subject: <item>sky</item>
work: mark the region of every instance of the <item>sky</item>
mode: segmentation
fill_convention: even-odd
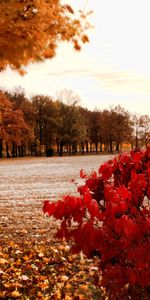
[[[43,63],[30,65],[27,69],[27,74],[22,77],[16,72],[9,70],[0,73],[0,87],[10,89],[21,86],[29,97],[39,94],[48,95],[56,97],[59,92],[65,89],[71,90],[80,97],[82,106],[91,110],[98,109],[107,109],[112,106],[120,105],[131,113],[146,114],[150,114],[150,40],[149,36],[150,22],[149,12],[150,10],[150,0],[66,0],[75,10],[82,9],[86,12],[92,9],[94,13],[88,18],[94,28],[88,32],[90,40],[89,44],[84,45],[81,52],[77,52],[73,50],[73,46],[67,43],[61,44],[58,48],[56,57]]]

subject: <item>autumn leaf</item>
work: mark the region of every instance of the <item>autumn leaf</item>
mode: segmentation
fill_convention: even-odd
[[[21,293],[18,292],[20,291],[15,290],[9,295],[13,298],[20,298],[21,297]]]
[[[87,35],[83,35],[81,39],[83,43],[89,42],[89,39]]]
[[[0,258],[0,265],[3,265],[7,263],[7,260],[3,258]]]

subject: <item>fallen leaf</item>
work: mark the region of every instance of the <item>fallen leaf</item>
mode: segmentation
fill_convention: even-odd
[[[19,293],[19,291],[15,290],[11,293],[11,297],[14,298],[18,298],[23,294]]]
[[[7,260],[2,258],[0,258],[0,264],[2,265],[7,263]]]

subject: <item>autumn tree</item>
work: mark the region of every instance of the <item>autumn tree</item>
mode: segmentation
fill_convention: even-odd
[[[18,109],[22,110],[23,113],[26,121],[30,126],[34,126],[35,122],[35,116],[32,101],[28,99],[23,88],[19,87],[17,89],[16,87],[13,91],[9,92],[7,91],[5,92],[8,97],[12,103],[14,109]]]
[[[60,155],[62,155],[64,148],[65,145],[67,152],[72,153],[70,152],[76,153],[77,151],[77,145],[81,144],[85,136],[85,126],[83,117],[81,117],[81,113],[80,104],[81,100],[80,97],[71,90],[67,89],[64,89],[59,92],[57,92],[57,99],[59,106],[60,121],[58,129],[57,148]]]
[[[28,136],[29,129],[24,119],[23,112],[20,110],[15,110],[11,102],[7,97],[3,91],[0,91],[0,112],[1,117],[0,128],[0,157],[2,157],[3,153],[3,146],[5,142],[6,147],[7,157],[10,157],[10,150],[11,148],[12,155],[13,157],[17,156],[19,151],[19,155],[23,155],[22,146],[26,139],[26,136]]]
[[[100,143],[100,148],[102,151],[102,127],[101,112],[99,110],[95,109],[95,110],[90,112],[89,115],[89,121],[90,119],[89,126],[89,135],[91,143],[92,144],[94,144],[94,149],[97,153],[98,151],[98,146]],[[91,150],[92,152],[92,149]]]
[[[119,151],[120,149],[120,145],[125,141],[130,141],[132,135],[132,131],[133,131],[131,124],[132,125],[130,118],[130,114],[123,108],[120,105],[116,106],[111,110],[111,114],[112,113],[114,112],[115,116],[114,121],[114,139],[116,146],[116,151],[120,152]]]
[[[68,4],[61,4],[61,0],[27,0],[23,1],[19,0],[0,0],[0,26],[1,30],[0,35],[0,70],[5,70],[7,66],[19,70],[22,75],[23,72],[21,67],[33,62],[43,61],[48,58],[51,58],[55,55],[57,46],[60,41],[66,41],[71,42],[76,50],[80,50],[80,43],[88,42],[88,38],[85,34],[85,28],[87,28],[87,24],[85,24],[85,17],[82,12],[78,19],[74,15],[73,9]]]
[[[79,108],[76,104],[76,102],[75,102],[70,105],[68,105],[62,102],[59,102],[60,124],[59,122],[58,132],[58,136],[59,152],[60,156],[62,155],[64,150],[64,145],[66,148],[67,152],[71,153],[74,152],[74,154],[77,150],[77,145],[82,142],[80,141],[83,139],[84,131],[82,116],[81,116]]]
[[[107,151],[113,152],[113,133],[114,129],[112,125],[113,124],[112,121],[113,116],[109,114],[111,113],[108,111],[110,110],[107,109],[103,110],[102,115],[102,129],[103,129],[102,133],[104,146],[104,150]]]
[[[147,115],[142,115],[140,119],[141,121],[141,138],[142,146],[145,146],[147,148],[150,142],[150,117]]]
[[[6,137],[6,132],[4,126],[5,115],[7,115],[11,109],[11,104],[10,102],[3,91],[1,89],[0,91],[0,159],[3,155],[3,142]]]
[[[70,105],[75,104],[79,106],[81,102],[80,96],[79,95],[74,93],[71,89],[68,89],[64,88],[63,90],[59,91],[57,91],[56,96],[57,100],[66,104],[66,105]]]
[[[134,147],[137,148],[141,146],[141,141],[140,136],[141,138],[141,132],[143,129],[143,119],[141,115],[136,114],[132,114],[131,117],[133,130],[132,141],[132,146],[136,146]]]
[[[132,126],[130,116],[131,115],[120,106],[115,106],[117,107],[111,107],[110,110],[105,110],[103,111],[101,116],[102,128],[102,138],[105,146],[105,150],[107,150],[111,152],[115,151],[114,150],[119,152],[121,144],[125,141],[129,142],[131,141],[132,131]]]
[[[59,112],[57,104],[51,97],[42,95],[37,95],[33,97],[32,98],[32,102],[35,114],[36,125],[35,128],[35,135],[36,149],[34,150],[37,150],[37,146],[39,145],[39,153],[41,156],[41,145],[45,145],[46,149],[45,149],[47,154],[47,152],[49,147],[51,148],[55,142],[56,138],[58,123]]]
[[[28,135],[26,135],[26,148],[27,148],[25,152],[30,153],[31,153],[32,143],[34,139],[35,118],[35,114],[32,102],[26,97],[24,90],[20,87],[19,87],[17,88],[16,88],[11,92],[6,91],[6,94],[12,104],[14,109],[17,110],[21,110],[23,114],[24,119],[28,127]]]
[[[81,141],[81,150],[82,154],[84,154],[86,150],[86,154],[87,153],[89,152],[90,138],[90,117],[91,111],[86,108],[84,108],[80,106],[79,109],[80,115],[82,116],[82,120],[83,124],[82,127],[84,127],[84,134]]]
[[[9,157],[10,156],[9,149],[11,149],[12,157],[23,156],[24,153],[23,148],[25,141],[26,143],[26,138],[28,137],[29,129],[26,123],[25,122],[22,111],[20,110],[15,110],[11,109],[9,113],[5,116],[4,121],[4,125],[6,133],[6,145],[7,157]]]

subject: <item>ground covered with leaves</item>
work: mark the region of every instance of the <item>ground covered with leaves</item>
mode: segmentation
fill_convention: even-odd
[[[107,158],[102,156],[88,156],[75,158],[68,157],[62,158],[32,158],[6,159],[0,161],[0,180],[1,184],[0,201],[0,299],[18,299],[22,300],[43,299],[70,299],[79,300],[102,299],[101,295],[102,291],[94,286],[93,282],[97,280],[98,262],[86,259],[81,255],[72,255],[69,253],[70,245],[61,242],[54,238],[54,236],[58,223],[54,220],[45,217],[42,211],[43,204],[43,200],[54,198],[58,199],[63,193],[73,193],[76,188],[70,181],[70,177],[78,179],[79,175],[79,171],[81,167],[90,173],[92,168],[98,167]]]
[[[94,286],[94,281],[98,280],[98,263],[94,258],[94,261],[86,259],[83,255],[76,255],[70,254],[70,245],[54,238],[55,230],[58,225],[44,216],[42,212],[42,203],[37,205],[23,206],[14,206],[8,205],[1,207],[0,216],[0,299],[46,299],[64,299],[68,300],[73,299],[77,300],[92,299],[103,299],[102,291]]]

